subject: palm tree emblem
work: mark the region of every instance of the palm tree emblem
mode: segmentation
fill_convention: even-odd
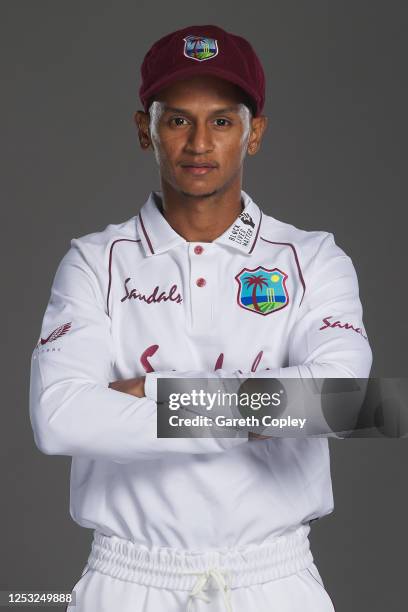
[[[256,311],[261,312],[261,310],[258,305],[256,293],[258,287],[261,288],[268,285],[268,281],[265,276],[250,275],[245,279],[245,283],[248,288],[252,286],[252,303]]]

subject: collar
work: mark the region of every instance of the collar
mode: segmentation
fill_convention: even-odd
[[[151,193],[136,218],[137,229],[147,257],[161,253],[188,242],[172,228],[160,211],[162,193],[159,191]],[[249,255],[252,253],[258,238],[262,221],[262,212],[246,192],[241,191],[241,197],[244,205],[244,209],[227,230],[212,242],[227,246]]]

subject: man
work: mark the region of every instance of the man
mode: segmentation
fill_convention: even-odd
[[[333,503],[327,438],[187,438],[156,438],[157,377],[307,378],[368,377],[371,365],[371,351],[364,333],[356,275],[351,261],[326,232],[306,232],[266,215],[242,188],[244,158],[258,152],[267,123],[263,114],[265,73],[250,43],[215,26],[192,26],[170,34],[156,42],[144,58],[140,93],[144,110],[134,113],[141,147],[154,153],[160,172],[161,191],[152,193],[137,215],[127,221],[75,239],[57,269],[31,368],[30,411],[37,446],[45,453],[72,456],[70,515],[82,526],[95,530],[92,550],[79,582],[75,585],[76,612],[215,610],[271,612],[328,612],[334,609],[311,555],[308,537],[310,522],[333,511]]]

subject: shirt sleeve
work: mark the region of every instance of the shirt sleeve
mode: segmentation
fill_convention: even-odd
[[[288,366],[261,370],[254,372],[217,370],[213,372],[190,371],[182,373],[178,372],[152,373],[147,375],[150,379],[146,385],[148,397],[155,398],[157,392],[155,379],[162,376],[189,377],[193,378],[210,377],[247,379],[252,378],[352,378],[365,379],[369,377],[372,363],[372,352],[364,329],[362,305],[360,301],[358,280],[352,261],[335,242],[332,234],[327,233],[322,240],[305,277],[305,290],[304,297],[298,309],[297,319],[288,339]]]
[[[157,438],[157,402],[148,397],[138,398],[107,387],[113,379],[114,350],[111,333],[111,320],[106,311],[103,293],[91,264],[92,256],[79,239],[72,239],[70,248],[59,264],[52,284],[50,298],[43,318],[39,340],[31,355],[29,410],[35,443],[41,451],[47,454],[102,458],[120,463],[127,463],[142,458],[154,458],[176,452],[191,453],[208,453],[225,451],[244,442],[243,438],[209,438],[175,439]]]
[[[351,259],[336,245],[332,234],[326,234],[312,263],[311,270],[306,278],[307,283],[304,298],[300,306],[296,323],[291,335],[289,345],[289,367],[284,369],[283,376],[323,378],[369,378],[372,362],[372,352],[364,329],[362,305],[360,301],[358,279]]]

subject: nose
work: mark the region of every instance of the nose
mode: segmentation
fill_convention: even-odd
[[[185,148],[188,153],[193,154],[204,154],[209,152],[213,150],[213,142],[212,137],[211,130],[206,123],[197,123],[193,125],[189,131],[189,136]]]

